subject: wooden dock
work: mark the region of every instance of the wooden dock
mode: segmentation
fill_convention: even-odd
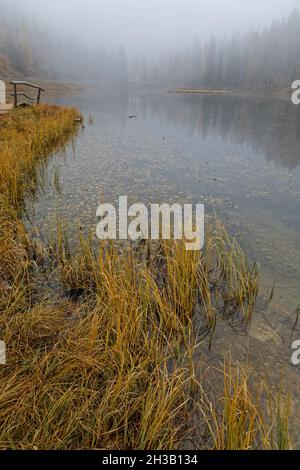
[[[11,81],[10,83],[13,87],[13,92],[9,95],[13,97],[14,103],[7,103],[6,85],[4,81],[0,79],[0,115],[9,113],[11,109],[16,108],[19,106],[27,106],[34,103],[39,104],[41,97],[41,93],[45,91],[43,88],[38,85],[29,82],[23,81]],[[28,88],[37,92],[35,96],[29,96],[26,91]],[[26,102],[19,103],[18,97],[24,97]]]

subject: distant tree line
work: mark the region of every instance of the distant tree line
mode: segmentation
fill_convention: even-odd
[[[191,46],[175,53],[162,53],[159,58],[148,60],[144,55],[128,58],[124,48],[109,50],[101,44],[88,45],[77,37],[58,36],[42,28],[35,20],[27,21],[23,19],[18,22],[17,16],[0,0],[0,78],[17,76],[79,80],[148,84],[154,86],[175,86],[182,87],[228,89],[255,89],[268,92],[289,87],[293,80],[300,79],[300,12],[296,8],[287,19],[275,21],[269,26],[259,31],[253,30],[243,34],[238,34],[220,39],[213,37],[207,42],[202,44],[198,39]]]
[[[288,18],[281,20],[275,21],[269,26],[260,31],[253,30],[243,34],[236,34],[229,38],[225,36],[222,40],[212,37],[207,43],[202,44],[197,39],[192,46],[174,54],[164,54],[147,68],[143,59],[140,60],[140,79],[150,82],[162,83],[166,85],[175,84],[179,86],[219,88],[226,89],[231,88],[250,89],[256,89],[268,92],[289,87],[293,80],[300,79],[300,11],[296,8]]]

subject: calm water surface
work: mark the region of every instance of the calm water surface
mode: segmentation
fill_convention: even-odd
[[[59,167],[61,176],[62,196],[50,184],[35,202],[31,222],[45,234],[55,229],[57,217],[68,221],[68,232],[76,236],[78,227],[95,229],[97,221],[95,215],[99,201],[114,202],[121,195],[128,195],[130,202],[184,202],[205,203],[207,213],[215,212],[238,239],[250,258],[259,262],[262,268],[261,301],[248,338],[235,337],[223,326],[215,340],[214,355],[221,358],[221,352],[231,344],[237,357],[243,357],[265,372],[278,384],[284,373],[292,390],[295,421],[299,413],[300,390],[298,386],[300,370],[291,365],[291,334],[295,318],[294,313],[300,301],[300,109],[288,102],[226,96],[186,95],[116,91],[107,92],[96,88],[50,99],[57,103],[79,107],[85,117],[85,128],[78,136],[75,147],[69,145],[64,159],[60,154],[53,157],[48,168],[49,181]],[[268,309],[263,308],[263,297],[275,282],[275,297]],[[294,339],[300,339],[300,332],[294,334]],[[136,119],[129,119],[129,115],[136,115]]]

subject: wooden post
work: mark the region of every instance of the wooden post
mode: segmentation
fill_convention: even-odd
[[[40,102],[41,92],[41,88],[38,89],[37,103],[39,106]]]
[[[17,101],[18,101],[17,90],[17,86],[16,84],[12,85],[14,86],[14,107],[16,108],[18,104]]]

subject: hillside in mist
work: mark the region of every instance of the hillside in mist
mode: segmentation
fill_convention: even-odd
[[[7,4],[5,0],[0,0],[0,77],[4,78],[21,77],[33,77],[37,78],[88,81],[114,81],[127,82],[129,78],[129,70],[128,61],[125,50],[121,47],[113,49],[106,48],[99,42],[87,47],[85,40],[76,35],[60,34],[33,18],[29,20],[29,15]]]
[[[31,34],[25,22],[23,22],[18,25],[13,24],[8,14],[0,18],[0,74],[1,78],[9,78],[17,74],[29,76],[39,72],[39,69],[34,60]]]
[[[172,84],[196,87],[235,89],[254,89],[269,92],[282,89],[290,86],[293,80],[300,79],[300,11],[296,8],[288,18],[272,22],[271,26],[267,26],[262,30],[252,30],[243,34],[236,34],[216,40],[214,36],[206,43],[202,44],[197,40],[189,47],[170,56],[162,55],[151,68],[149,79],[168,85],[171,80]]]

